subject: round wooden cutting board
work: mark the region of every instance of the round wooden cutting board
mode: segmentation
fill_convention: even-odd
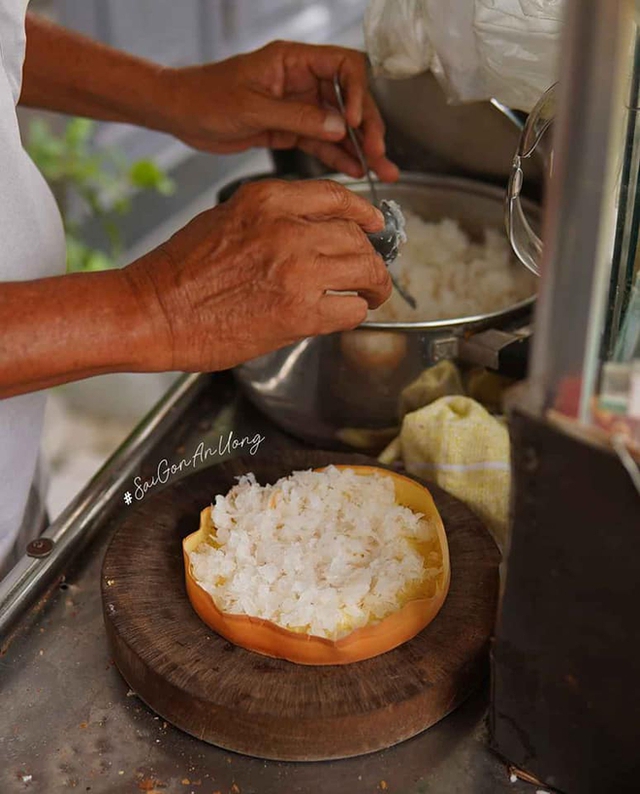
[[[208,628],[193,611],[185,591],[181,539],[198,528],[200,510],[234,485],[236,476],[252,470],[262,485],[294,471],[337,463],[378,465],[366,456],[314,451],[279,451],[276,461],[263,457],[237,459],[199,472],[146,498],[126,515],[106,553],[101,576],[105,624],[115,663],[133,691],[164,719],[196,737],[229,750],[267,759],[304,761],[334,759],[363,754],[391,746],[425,730],[459,705],[484,678],[497,605],[499,553],[482,523],[464,505],[435,486],[429,485],[447,531],[451,560],[452,579],[449,594],[438,616],[418,636],[396,649],[370,660],[342,666],[310,667],[265,657],[234,646]]]

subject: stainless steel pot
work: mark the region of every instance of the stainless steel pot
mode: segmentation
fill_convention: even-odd
[[[398,410],[401,391],[427,368],[444,359],[464,360],[517,376],[524,375],[525,356],[514,355],[514,348],[523,353],[529,334],[528,326],[534,299],[530,298],[499,312],[444,321],[403,323],[367,322],[353,331],[311,338],[244,364],[236,369],[236,377],[249,398],[279,426],[308,442],[334,447],[355,436],[376,439],[398,425]],[[380,198],[392,199],[430,222],[447,217],[458,219],[465,232],[479,239],[486,226],[503,228],[504,190],[479,182],[451,177],[403,174],[395,185],[378,185]],[[368,194],[365,181],[352,182],[342,179],[354,192]],[[536,206],[524,201],[531,215],[535,216]],[[521,267],[514,258],[514,267]]]

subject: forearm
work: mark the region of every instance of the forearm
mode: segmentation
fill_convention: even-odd
[[[165,130],[170,97],[165,96],[162,79],[162,69],[156,64],[112,48],[56,25],[36,15],[28,14],[27,19],[27,44],[20,104],[45,109],[102,120],[125,122]]]
[[[77,274],[31,281],[0,283],[0,399],[103,373],[123,371],[157,371],[170,368],[170,345],[165,335],[162,321],[140,290],[126,276],[124,271],[115,270],[97,273]]]

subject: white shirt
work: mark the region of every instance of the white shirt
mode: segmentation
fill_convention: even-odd
[[[0,0],[0,282],[35,279],[64,273],[65,253],[64,236],[59,212],[49,188],[22,147],[16,113],[16,105],[20,94],[25,48],[25,18],[28,0]],[[0,401],[0,566],[11,550],[20,528],[38,455],[46,392],[37,392]],[[29,318],[35,335],[40,333],[37,316]],[[0,319],[0,346],[4,343]]]

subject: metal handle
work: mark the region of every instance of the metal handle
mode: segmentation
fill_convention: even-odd
[[[355,130],[352,128],[347,119],[346,108],[338,75],[334,75],[334,90],[338,106],[340,113],[343,118],[350,139],[361,167],[368,182],[369,188],[374,206],[379,207],[379,201],[374,182],[372,178],[370,170]]]
[[[24,612],[29,608],[35,599],[41,596],[84,544],[88,543],[102,523],[103,514],[122,496],[123,485],[130,480],[145,455],[180,417],[188,405],[194,400],[209,381],[205,375],[189,374],[181,377],[168,391],[85,487],[50,526],[41,540],[45,542],[45,548],[39,547],[37,556],[29,549],[0,583],[0,646],[8,637],[10,631]]]
[[[554,119],[555,111],[556,85],[553,85],[540,99],[529,116],[521,134],[519,145],[513,163],[507,191],[506,212],[506,226],[507,234],[513,250],[517,257],[532,272],[539,277],[542,252],[542,242],[529,223],[522,206],[520,196],[524,181],[523,162],[534,154],[542,138]]]
[[[431,356],[434,363],[447,359],[452,360],[457,359],[466,363],[486,368],[504,376],[519,379],[526,377],[529,351],[532,330],[530,326],[521,324],[508,330],[490,329],[469,334],[462,337],[453,335],[437,338],[431,344]]]
[[[518,379],[526,377],[531,333],[531,327],[527,325],[510,330],[489,329],[469,336],[460,340],[458,357],[465,362],[484,367],[507,377]]]

